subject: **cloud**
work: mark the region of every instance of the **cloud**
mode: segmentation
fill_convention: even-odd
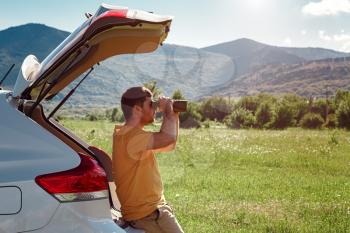
[[[336,41],[350,41],[350,34],[335,34],[337,35],[333,35],[333,39]]]
[[[283,42],[283,44],[285,44],[287,46],[291,46],[292,45],[292,41],[290,37],[286,37]]]
[[[330,15],[336,15],[339,13],[350,13],[350,0],[322,0],[318,2],[310,2],[304,6],[303,5],[302,11],[304,14],[317,16]]]
[[[342,51],[346,52],[350,52],[350,39],[348,42],[344,43],[341,49]]]
[[[327,41],[331,41],[332,39],[332,37],[328,35],[326,35],[325,31],[321,30],[319,32],[319,37],[323,40]]]
[[[344,30],[343,31],[342,29],[340,34],[328,35],[324,30],[320,30],[319,33],[319,35],[320,39],[321,39],[328,42],[333,42],[339,45],[340,46],[340,50],[346,52],[350,52],[350,34],[346,34]]]

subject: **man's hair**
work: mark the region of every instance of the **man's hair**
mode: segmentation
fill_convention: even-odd
[[[133,87],[126,90],[123,94],[121,98],[121,106],[125,119],[128,120],[132,115],[132,110],[135,105],[142,107],[144,102],[146,99],[146,97],[152,97],[152,92],[148,89],[144,87],[138,86],[140,87]]]

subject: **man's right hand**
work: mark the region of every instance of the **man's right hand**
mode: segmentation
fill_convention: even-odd
[[[170,99],[170,98],[162,96],[160,96],[158,102],[159,100],[159,111],[165,113],[167,115],[169,115],[173,113],[173,100]]]

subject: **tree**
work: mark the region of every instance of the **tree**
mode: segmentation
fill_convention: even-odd
[[[180,89],[176,89],[173,94],[172,97],[172,99],[178,100],[182,100],[185,99]]]
[[[231,114],[226,117],[224,121],[226,125],[230,128],[238,128],[236,129],[245,128],[250,128],[255,126],[256,122],[255,118],[251,111],[247,110],[243,108],[237,108],[239,109],[235,109]]]
[[[324,123],[324,120],[320,114],[316,113],[307,113],[301,120],[300,125],[304,128],[314,129],[321,128]]]
[[[256,124],[257,122],[258,127],[262,128],[266,128],[270,127],[268,125],[272,120],[274,115],[273,108],[272,104],[268,102],[264,102],[260,104],[257,110],[255,115],[256,119]]]
[[[350,97],[348,97],[340,102],[339,106],[336,112],[336,115],[339,127],[342,127],[347,129],[350,130]]]
[[[154,99],[155,98],[158,98],[161,94],[162,96],[163,91],[159,88],[157,86],[157,81],[153,80],[143,84],[144,86],[145,87],[149,89],[153,94]]]
[[[229,115],[232,111],[232,106],[229,102],[228,100],[223,97],[222,97],[214,96],[216,97],[211,97],[207,99],[201,104],[201,108],[200,111],[204,119],[223,121],[224,118]]]
[[[180,113],[179,117],[180,125],[181,128],[199,128],[201,125],[200,121],[202,117],[200,113],[199,112],[199,106],[198,104],[193,102],[189,102],[188,105],[187,111],[185,112]]]
[[[274,117],[272,124],[273,127],[279,129],[283,129],[292,126],[293,118],[293,114],[292,110],[289,106],[282,103],[279,103],[276,108],[275,114]]]
[[[240,99],[237,103],[234,108],[237,109],[242,108],[252,112],[252,114],[256,114],[255,113],[259,105],[261,100],[256,96],[245,96],[241,98]]]

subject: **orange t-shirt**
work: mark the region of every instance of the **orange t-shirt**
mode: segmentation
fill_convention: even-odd
[[[153,133],[134,127],[124,126],[119,129],[116,125],[113,137],[113,175],[116,186],[116,190],[118,198],[121,204],[121,211],[124,219],[129,221],[132,220],[136,220],[145,217],[161,206],[165,204],[165,199],[163,193],[163,187],[156,159],[152,150],[147,150],[147,145]]]

